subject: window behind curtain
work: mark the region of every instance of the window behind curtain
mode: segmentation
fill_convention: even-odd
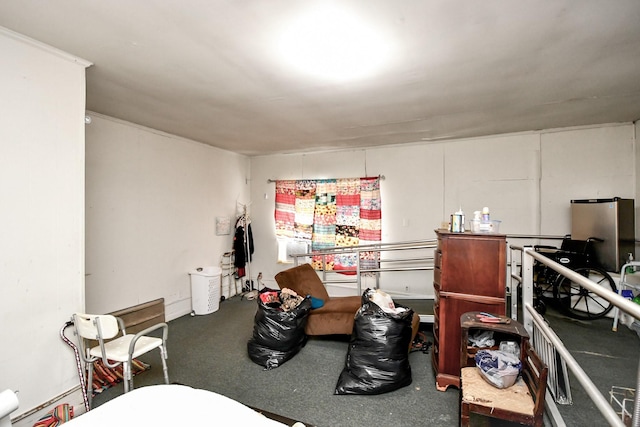
[[[300,243],[310,244],[312,251],[342,247],[375,243],[381,241],[381,214],[380,177],[358,178],[311,180],[276,180],[275,203],[275,213],[276,233],[279,243],[279,262],[289,262],[287,248],[300,247]],[[352,272],[356,270],[357,264],[356,254],[325,255],[325,269]],[[361,253],[361,268],[375,268],[378,264],[379,252]],[[322,269],[322,257],[314,256],[311,264],[317,269]]]

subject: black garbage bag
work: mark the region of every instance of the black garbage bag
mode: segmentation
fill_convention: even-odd
[[[281,291],[265,288],[259,292],[257,300],[258,306],[254,321],[253,335],[248,342],[247,346],[250,359],[268,370],[278,367],[297,354],[306,343],[308,338],[304,331],[311,306],[310,297],[306,297],[294,308],[284,308],[280,300]],[[263,294],[270,297],[270,302],[264,302]]]
[[[362,306],[355,315],[353,332],[351,338],[345,365],[337,383],[334,394],[339,395],[355,394],[364,395],[383,394],[410,385],[412,381],[411,369],[408,358],[410,341],[411,343],[413,310],[395,303],[395,307],[401,309],[396,313],[385,312],[378,304],[370,300],[372,289],[367,289],[362,296]]]

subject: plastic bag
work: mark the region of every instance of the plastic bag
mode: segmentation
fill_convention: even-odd
[[[365,395],[380,394],[392,391],[408,385],[412,383],[411,369],[408,358],[409,346],[411,342],[413,310],[397,305],[403,309],[395,313],[388,313],[369,299],[373,291],[368,288],[363,294],[361,307],[356,313],[345,366],[338,380],[335,390],[335,395],[358,394]]]
[[[259,298],[256,299],[258,307],[254,320],[254,326],[252,338],[248,342],[247,347],[249,356],[252,361],[264,367],[268,370],[278,367],[297,354],[306,343],[308,337],[304,331],[311,306],[311,301],[309,297],[304,298],[295,308],[282,307],[272,296],[280,296],[280,292],[265,288],[259,292]],[[269,297],[262,298],[263,294]]]
[[[478,330],[473,334],[468,337],[468,343],[474,347],[478,347],[482,348],[491,347],[495,345],[495,341],[493,335],[493,331],[487,330]]]
[[[494,386],[501,389],[510,387],[514,384],[521,370],[521,361],[513,354],[498,350],[478,350],[475,356],[476,365],[480,371],[482,377]]]

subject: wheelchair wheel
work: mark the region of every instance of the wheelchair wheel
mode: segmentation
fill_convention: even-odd
[[[534,266],[534,296],[542,300],[549,300],[555,298],[555,282],[557,281],[558,273],[543,265]]]
[[[534,299],[533,304],[534,308],[538,314],[539,313],[543,317],[546,312],[546,306],[545,302],[540,299]]]
[[[586,289],[564,276],[560,276],[555,295],[556,299],[560,304],[561,309],[568,315],[573,318],[584,320],[590,320],[600,318],[604,316],[613,309],[613,304]],[[595,267],[581,267],[573,270],[579,274],[608,290],[617,293],[617,289],[614,281],[608,273],[602,269]]]

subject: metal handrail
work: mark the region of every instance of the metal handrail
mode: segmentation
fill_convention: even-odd
[[[598,285],[576,272],[553,261],[547,257],[537,252],[531,248],[527,248],[523,251],[540,262],[548,266],[557,272],[590,291],[605,299],[635,318],[640,320],[640,305],[633,302],[612,291]]]
[[[523,324],[529,333],[533,333],[533,324],[547,334],[558,352],[574,375],[584,388],[587,394],[610,424],[614,426],[624,426],[624,424],[607,400],[602,395],[588,376],[574,359],[561,341],[555,335],[542,318],[532,307],[533,299],[533,264],[534,260],[544,264],[560,274],[566,277],[611,303],[635,318],[640,320],[640,306],[609,290],[603,288],[572,270],[567,268],[529,247],[519,247],[512,245],[511,249],[522,250],[522,277],[511,274],[514,279],[518,277],[522,286],[522,303],[524,308],[523,313]],[[637,392],[634,409],[633,424],[636,427],[640,426],[640,405]],[[636,390],[640,390],[640,359],[639,362],[639,373]]]
[[[323,257],[322,268],[322,280],[324,284],[347,283],[356,283],[358,295],[362,293],[362,283],[361,278],[363,274],[376,274],[376,285],[379,286],[379,273],[389,272],[425,271],[434,269],[433,263],[434,259],[433,255],[427,255],[423,257],[413,255],[409,258],[378,259],[379,267],[375,268],[361,268],[360,255],[363,252],[391,252],[400,253],[400,251],[412,250],[433,249],[437,248],[437,239],[409,241],[387,243],[380,243],[342,247],[337,247],[301,253],[292,254],[290,255],[294,260],[294,265],[299,265],[299,258],[318,257]],[[344,255],[351,254],[357,256],[356,271],[330,270],[326,270],[324,257],[328,255]],[[354,273],[354,280],[331,280],[327,279],[327,273]],[[412,266],[383,266],[383,264],[394,263],[400,263],[402,262],[412,262],[416,264]]]
[[[572,371],[576,378],[584,388],[588,396],[592,399],[607,421],[613,426],[624,426],[624,424],[610,405],[578,363],[550,327],[546,325],[545,321],[536,311],[531,304],[525,302],[524,307],[526,313],[531,316],[537,327],[544,333],[546,337],[553,345],[558,353],[564,360],[568,368]]]
[[[326,254],[340,254],[358,251],[364,252],[367,251],[388,251],[409,250],[433,248],[437,247],[437,239],[429,239],[427,240],[410,241],[390,243],[381,243],[330,248],[326,249],[316,250],[310,252],[291,254],[291,256],[295,258],[302,257],[307,257]]]

